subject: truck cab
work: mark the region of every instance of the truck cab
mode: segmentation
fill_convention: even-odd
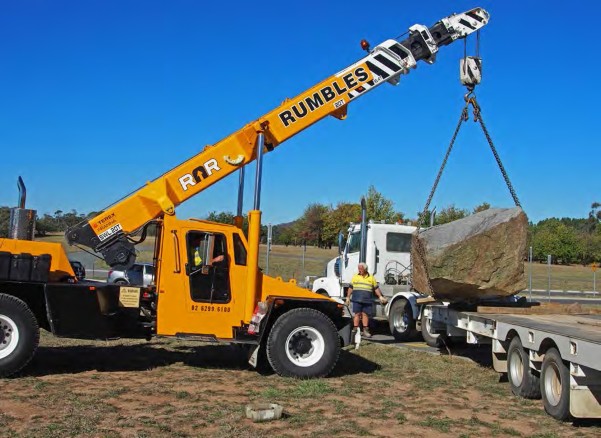
[[[406,341],[413,336],[419,313],[419,307],[416,300],[422,295],[411,290],[411,248],[412,234],[417,230],[415,226],[396,224],[375,223],[371,221],[365,225],[365,257],[369,273],[373,275],[378,283],[383,295],[388,298],[388,303],[384,305],[374,298],[374,318],[388,320],[391,333],[398,341]],[[340,244],[340,255],[327,263],[325,276],[314,280],[312,291],[342,302],[346,299],[348,287],[359,263],[362,237],[361,224],[350,223],[347,241]]]
[[[369,271],[377,280],[384,295],[391,297],[399,291],[409,291],[411,238],[417,227],[405,225],[377,223],[371,222],[367,224],[366,249],[366,261]],[[357,273],[357,266],[359,262],[361,239],[361,229],[360,224],[351,224],[348,230],[348,237],[341,248],[340,256],[328,261],[325,276],[315,280],[313,284],[313,291],[333,298],[344,299],[353,275]]]

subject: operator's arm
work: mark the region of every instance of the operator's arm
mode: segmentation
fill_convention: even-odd
[[[68,243],[86,246],[102,254],[106,262],[112,266],[130,266],[135,260],[134,244],[128,236],[150,221],[162,216],[175,214],[175,207],[256,158],[256,142],[259,132],[265,135],[265,148],[268,152],[306,128],[329,115],[342,119],[346,117],[347,104],[385,82],[396,85],[401,75],[416,67],[417,60],[424,60],[430,64],[434,61],[439,47],[466,36],[484,26],[488,21],[488,13],[479,7],[464,13],[453,15],[443,19],[428,29],[420,25],[411,26],[407,39],[402,41],[388,40],[371,49],[368,55],[295,97],[285,101],[275,109],[194,156],[105,210],[102,214],[68,229],[66,235]]]

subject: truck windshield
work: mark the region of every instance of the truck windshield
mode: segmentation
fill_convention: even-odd
[[[351,253],[360,251],[361,239],[361,235],[360,231],[356,232],[351,233],[348,239],[347,253]]]

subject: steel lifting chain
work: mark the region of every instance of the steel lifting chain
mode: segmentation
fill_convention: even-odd
[[[474,121],[478,121],[487,140],[504,179],[516,206],[522,207],[515,191],[507,173],[504,167],[490,135],[487,129],[481,114],[481,109],[476,100],[476,96],[471,89],[470,92],[465,96],[466,106],[470,104],[473,106],[474,117]]]
[[[438,172],[423,210],[418,224],[417,233],[418,238],[414,239],[414,245],[416,249],[416,252],[420,259],[422,266],[424,267],[428,290],[427,294],[431,295],[433,292],[433,288],[430,279],[426,258],[425,249],[422,242],[419,238],[419,234],[426,218],[430,205],[435,193],[445,167],[463,122],[469,120],[468,111],[469,102],[468,104],[467,101],[462,111],[457,125],[447,150],[440,168]],[[413,273],[413,268],[411,272]]]
[[[466,103],[462,111],[457,125],[429,195],[423,210],[418,224],[417,235],[419,235],[438,185],[459,132],[463,123],[469,120],[469,106],[471,105],[473,109],[474,121],[478,121],[486,138],[511,195],[516,206],[521,207],[519,200],[489,133],[483,120],[480,107],[473,91],[475,86],[468,86],[468,93],[463,97]],[[414,242],[416,248],[416,252],[424,268],[427,282],[428,293],[432,294],[433,290],[426,261],[425,249],[422,242],[417,238]]]

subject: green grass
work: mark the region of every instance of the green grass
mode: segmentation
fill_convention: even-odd
[[[551,279],[551,290],[558,290],[593,291],[593,272],[591,267],[584,267],[580,265],[562,266],[564,265],[551,265],[550,269]],[[547,290],[549,283],[549,268],[546,264],[542,264],[534,262],[531,266],[532,268],[532,284],[533,289],[540,289]],[[601,270],[596,271],[596,290],[598,293],[601,289]],[[528,279],[529,270],[529,266],[526,262],[525,269],[526,276]]]

